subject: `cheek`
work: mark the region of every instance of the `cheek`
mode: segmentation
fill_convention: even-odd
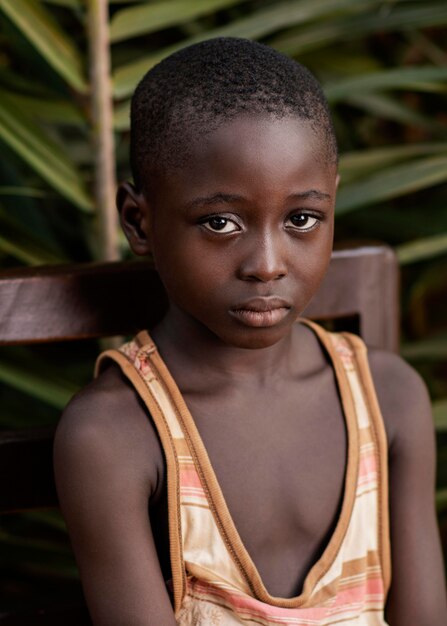
[[[329,228],[327,234],[327,236],[321,239],[318,246],[310,246],[303,255],[298,270],[303,288],[302,295],[305,301],[305,307],[318,290],[328,269],[331,257],[333,242],[333,228]]]
[[[215,294],[222,295],[225,290],[224,284],[228,275],[228,270],[225,257],[215,255],[196,237],[183,237],[168,239],[168,243],[162,246],[156,246],[153,251],[156,267],[170,299],[177,304],[187,308],[198,305],[205,309],[207,305],[206,298]]]

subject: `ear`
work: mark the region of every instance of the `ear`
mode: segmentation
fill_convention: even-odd
[[[335,189],[337,190],[339,185],[340,179],[340,175],[338,172],[336,176],[336,180]]]
[[[120,223],[132,250],[137,256],[146,256],[151,253],[150,236],[150,207],[144,195],[136,189],[132,183],[128,182],[123,182],[118,187],[116,198],[116,204],[119,214]]]

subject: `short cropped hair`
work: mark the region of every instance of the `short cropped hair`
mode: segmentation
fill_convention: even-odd
[[[181,167],[188,157],[188,144],[216,129],[222,124],[242,114],[255,115],[268,115],[278,119],[292,116],[309,121],[315,131],[323,137],[323,159],[337,163],[337,144],[328,105],[319,83],[309,70],[294,60],[263,44],[240,38],[214,38],[182,49],[163,60],[146,73],[135,90],[131,104],[130,163],[136,189],[144,190],[152,174],[167,168]]]

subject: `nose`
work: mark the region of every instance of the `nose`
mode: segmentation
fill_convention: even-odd
[[[258,238],[254,238],[250,245],[250,247],[239,267],[239,277],[243,280],[254,280],[262,282],[268,282],[282,278],[287,275],[286,252],[284,244],[279,234],[267,233]]]

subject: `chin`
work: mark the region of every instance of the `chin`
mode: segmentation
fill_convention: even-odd
[[[291,332],[291,328],[289,327],[286,329],[261,328],[255,329],[245,329],[236,334],[231,337],[226,337],[222,339],[229,345],[238,348],[253,350],[268,348],[274,345],[280,341]]]

